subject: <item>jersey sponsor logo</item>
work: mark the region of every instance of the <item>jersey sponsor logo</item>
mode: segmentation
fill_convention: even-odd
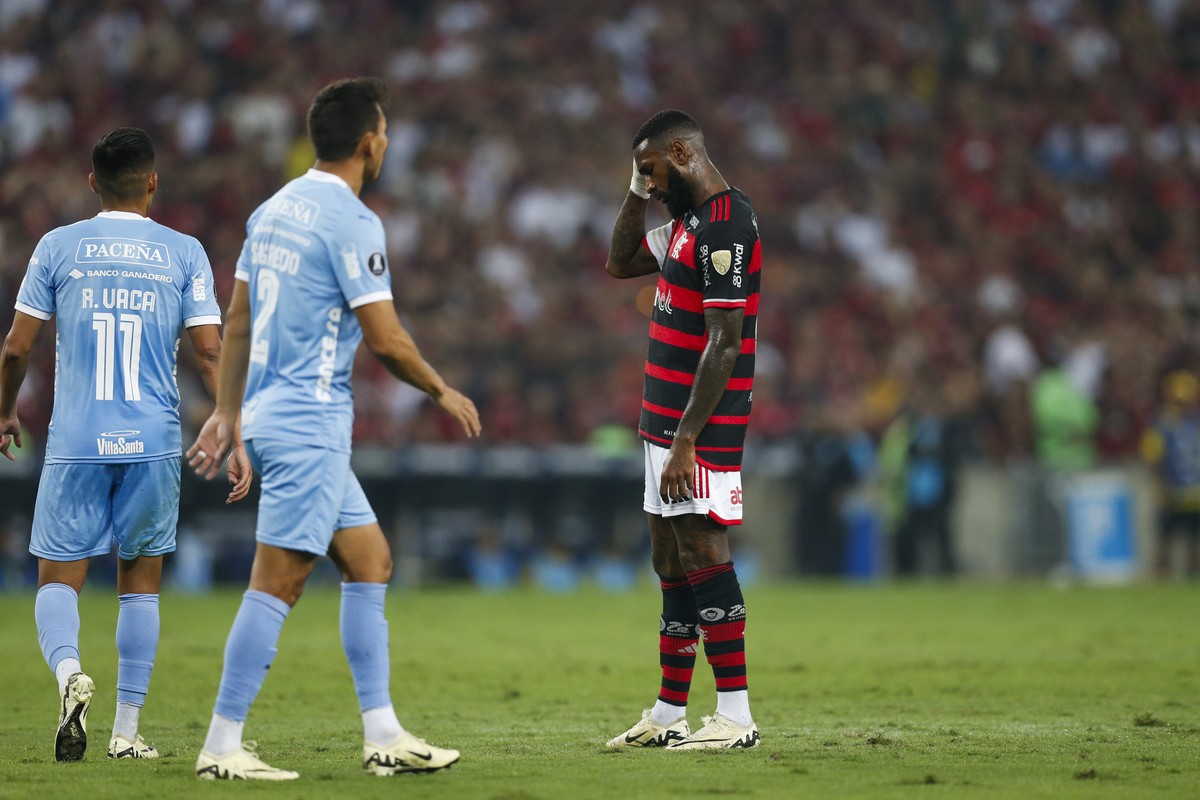
[[[732,263],[732,254],[730,250],[719,250],[713,252],[711,258],[712,265],[719,275],[724,275],[728,273]]]
[[[655,307],[666,314],[673,314],[673,310],[671,302],[671,293],[669,288],[665,293],[662,293],[660,288],[656,286],[655,295]]]
[[[263,217],[274,219],[309,230],[313,229],[320,211],[320,206],[314,202],[302,197],[285,195],[272,200],[264,210]]]
[[[194,302],[204,302],[207,298],[206,279],[201,275],[193,277],[192,288],[192,294]]]
[[[373,252],[368,259],[368,268],[373,275],[379,276],[383,275],[387,268],[385,256],[382,252]]]
[[[96,441],[99,456],[116,456],[141,454],[145,452],[145,444],[141,439],[131,438],[141,432],[136,430],[104,432]]]
[[[272,235],[292,242],[302,247],[307,247],[311,246],[313,240],[309,237],[297,233],[287,228],[278,227],[267,223],[260,222],[255,224],[251,231],[251,236],[263,236]]]
[[[355,246],[351,244],[342,248],[341,253],[343,264],[349,280],[356,280],[361,277],[361,268],[357,253]]]
[[[86,237],[79,240],[75,257],[75,263],[120,263],[162,269],[168,269],[171,265],[169,248],[165,244],[137,239],[97,237]]]
[[[687,227],[694,230],[698,225],[699,221],[697,217],[693,214],[688,216]]]
[[[335,371],[339,340],[340,323],[342,312],[341,307],[334,307],[328,310],[325,326],[327,334],[321,338],[320,360],[315,395],[317,400],[323,403],[332,403],[332,384]]]
[[[104,269],[88,269],[85,276],[89,278],[98,277],[119,277],[149,280],[166,283],[173,283],[173,278],[168,274],[160,274],[128,270]]]
[[[73,269],[67,274],[72,278],[77,280],[84,277],[84,273],[77,269]]]

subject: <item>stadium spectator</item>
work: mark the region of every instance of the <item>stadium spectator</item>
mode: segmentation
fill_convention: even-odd
[[[1177,370],[1166,375],[1162,384],[1162,402],[1158,413],[1145,434],[1142,444],[1143,457],[1157,470],[1159,495],[1159,536],[1156,559],[1156,569],[1161,577],[1170,577],[1173,565],[1172,550],[1177,538],[1183,540],[1186,553],[1183,571],[1189,577],[1200,575],[1200,409],[1196,406],[1200,398],[1200,383],[1192,372]]]
[[[894,499],[893,519],[894,565],[896,574],[910,576],[921,573],[952,575],[957,569],[951,518],[956,490],[958,466],[969,449],[962,417],[951,413],[949,407],[954,391],[941,392],[941,388],[922,384],[914,388],[909,406],[902,411],[884,434],[880,446],[884,485]]]

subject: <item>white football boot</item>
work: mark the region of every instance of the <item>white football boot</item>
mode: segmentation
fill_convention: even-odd
[[[195,769],[197,777],[203,780],[260,780],[277,781],[292,780],[300,777],[297,772],[271,767],[258,758],[254,751],[256,745],[252,742],[244,742],[241,748],[221,756],[216,756],[203,750],[199,754]]]
[[[642,719],[627,731],[609,740],[605,745],[609,748],[614,749],[640,747],[667,747],[688,737],[690,731],[686,718],[682,716],[676,721],[664,726],[659,725],[651,720],[651,709],[643,710]]]
[[[760,736],[757,727],[753,722],[748,726],[742,726],[718,713],[711,716],[702,717],[703,727],[687,738],[669,745],[668,749],[675,750],[751,748],[759,746]]]
[[[461,756],[458,750],[433,747],[423,740],[405,731],[390,743],[383,745],[365,742],[363,749],[363,769],[369,773],[379,776],[387,776],[408,773],[426,773],[448,768],[458,761]]]

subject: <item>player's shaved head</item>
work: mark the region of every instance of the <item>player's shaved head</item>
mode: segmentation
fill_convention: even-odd
[[[703,148],[703,133],[698,123],[689,115],[682,111],[674,109],[665,109],[656,113],[640,127],[634,137],[632,145],[635,149],[644,142],[654,145],[663,144],[675,139],[685,139],[698,148]]]
[[[324,87],[318,94],[309,109],[307,119],[308,131],[318,160],[332,162],[343,161],[354,154],[364,134],[376,131],[382,109],[386,108],[387,88],[379,78],[359,77],[337,81]]]
[[[150,138],[144,130],[133,127],[121,127],[106,134],[94,145],[92,153],[92,169],[101,197],[121,201],[137,200],[147,192],[147,179],[154,170],[155,154]]]

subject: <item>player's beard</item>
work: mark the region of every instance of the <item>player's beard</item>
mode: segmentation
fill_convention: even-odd
[[[669,162],[667,168],[668,179],[666,191],[659,194],[667,209],[672,218],[678,219],[695,207],[694,196],[690,186],[686,182],[681,173]]]

